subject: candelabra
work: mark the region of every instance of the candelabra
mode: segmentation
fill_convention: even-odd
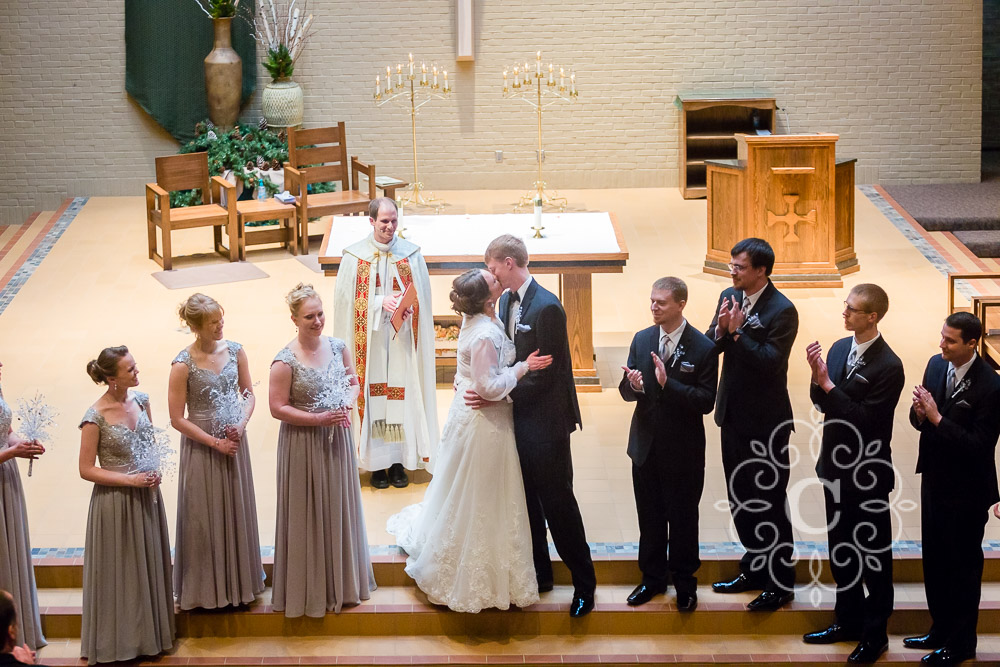
[[[404,65],[397,64],[395,74],[395,85],[393,85],[393,73],[390,66],[385,67],[385,84],[383,88],[381,75],[376,76],[374,100],[377,108],[391,102],[409,103],[410,110],[413,157],[413,181],[400,198],[400,203],[417,206],[433,207],[438,212],[447,204],[425,190],[419,178],[418,165],[418,155],[415,120],[419,109],[433,99],[445,99],[452,91],[449,81],[447,70],[440,70],[443,77],[443,84],[439,84],[439,68],[432,64],[432,76],[428,78],[428,69],[426,63],[421,63],[418,72],[411,52],[408,62],[408,71],[404,73]]]
[[[522,196],[514,207],[515,211],[539,200],[543,206],[557,207],[560,211],[564,210],[568,202],[553,191],[547,191],[542,175],[543,152],[542,123],[543,109],[562,100],[575,101],[578,96],[575,80],[575,72],[570,71],[568,87],[565,67],[559,67],[559,81],[556,85],[554,66],[551,62],[548,66],[547,77],[543,75],[542,54],[538,50],[533,73],[527,63],[514,65],[503,70],[503,95],[505,99],[522,99],[537,110],[537,179],[532,190]]]

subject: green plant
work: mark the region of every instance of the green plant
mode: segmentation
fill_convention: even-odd
[[[294,70],[294,61],[286,45],[282,43],[276,48],[269,48],[265,59],[262,64],[268,72],[272,79],[274,81],[291,76]]]
[[[231,18],[236,16],[237,11],[240,0],[195,0],[204,13],[213,19],[222,18]]]

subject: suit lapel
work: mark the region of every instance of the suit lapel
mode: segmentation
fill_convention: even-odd
[[[775,289],[772,282],[768,278],[768,282],[761,294],[751,308],[747,315],[748,320],[753,314],[759,314],[766,305],[772,293]]]
[[[520,303],[522,318],[528,310],[538,288],[537,282],[533,277],[526,291],[523,298]]]
[[[944,378],[942,385],[943,396],[944,400],[941,406],[942,411],[964,397],[975,388],[975,379],[979,374],[979,366],[982,360],[977,354],[976,358],[960,382],[956,382],[956,388],[951,394],[947,394],[947,362],[945,366]],[[955,393],[962,384],[968,381],[967,388],[960,392]]]
[[[498,303],[498,315],[504,327],[505,333],[508,329],[508,315],[510,295],[509,291],[505,291],[501,296]]]
[[[846,377],[846,362],[851,346],[850,342],[845,346],[837,349],[835,354],[831,354],[828,365],[828,370],[831,381],[836,385],[841,386],[853,379],[853,375],[849,378]],[[842,351],[846,349],[846,352]]]

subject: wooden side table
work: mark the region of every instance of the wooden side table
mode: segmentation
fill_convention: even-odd
[[[246,261],[246,246],[267,243],[280,243],[294,255],[298,254],[298,227],[296,223],[296,209],[294,205],[282,203],[273,197],[263,201],[255,200],[237,201],[238,258],[242,261]],[[278,219],[278,227],[246,230],[246,223]]]
[[[384,195],[385,196],[396,201],[396,190],[399,188],[404,188],[408,186],[408,182],[402,181],[404,182],[395,183],[391,185],[379,186],[376,182],[376,188],[381,189]]]

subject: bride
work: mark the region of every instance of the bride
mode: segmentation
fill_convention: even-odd
[[[455,279],[450,297],[455,311],[464,315],[458,342],[456,391],[441,438],[435,472],[422,503],[407,507],[389,519],[387,529],[409,556],[405,570],[432,603],[446,605],[455,611],[476,613],[485,608],[508,609],[511,603],[521,608],[537,602],[539,598],[532,557],[531,542],[522,478],[514,440],[512,404],[504,399],[527,372],[548,367],[552,356],[540,356],[537,350],[524,361],[513,364],[515,350],[494,313],[494,303],[504,289],[487,270],[473,269]],[[476,411],[465,405],[463,395],[470,388],[491,403]]]

